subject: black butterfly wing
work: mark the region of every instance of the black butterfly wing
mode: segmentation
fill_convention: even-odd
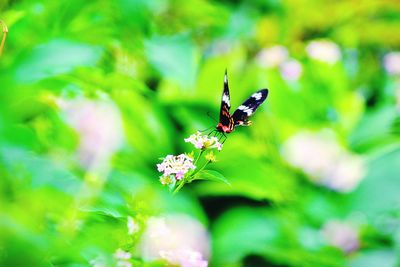
[[[249,125],[249,123],[248,119],[266,99],[268,95],[268,89],[263,89],[254,93],[241,105],[236,109],[232,116],[235,126],[240,125]]]
[[[232,120],[229,112],[230,108],[230,97],[229,88],[228,84],[227,71],[225,71],[224,82],[224,88],[221,101],[220,115],[219,120],[220,123],[225,126],[229,126]]]

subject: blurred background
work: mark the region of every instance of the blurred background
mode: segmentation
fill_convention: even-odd
[[[178,266],[191,267],[210,266],[377,266],[381,267],[400,266],[400,3],[396,1],[355,1],[278,0],[226,1],[178,0],[55,1],[1,0],[0,17],[9,29],[0,65],[0,266]],[[231,184],[202,181],[187,185],[174,197],[160,184],[156,164],[166,155],[190,152],[193,148],[182,140],[195,132],[217,124],[207,114],[218,119],[225,67],[228,71],[232,108],[239,106],[251,93],[262,88],[269,88],[269,97],[253,117],[253,125],[236,129],[229,137],[211,168],[223,174]]]

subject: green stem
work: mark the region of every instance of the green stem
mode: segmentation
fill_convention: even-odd
[[[174,190],[172,194],[174,195],[182,188],[185,183],[185,181],[183,180],[181,180],[180,184],[179,184],[175,190]]]
[[[195,179],[189,179],[191,178],[193,178],[196,174],[204,169],[211,161],[207,161],[203,166],[191,175],[190,178],[189,178],[188,177],[188,182],[191,182]]]
[[[194,162],[194,164],[195,166],[197,162],[202,154],[203,154],[204,150],[201,150],[198,155]]]

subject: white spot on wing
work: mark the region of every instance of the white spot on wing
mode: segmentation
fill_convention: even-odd
[[[258,93],[255,93],[251,96],[257,100],[260,100],[262,97],[262,93],[260,92],[256,92]]]
[[[241,105],[236,109],[241,110],[246,113],[247,113],[248,116],[250,116],[253,112],[252,108],[246,107],[248,106]]]
[[[227,83],[228,81],[226,73],[224,76],[224,83]]]
[[[230,105],[230,100],[228,95],[224,94],[223,93],[222,101],[228,105],[229,107]]]

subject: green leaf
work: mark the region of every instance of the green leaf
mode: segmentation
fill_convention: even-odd
[[[102,50],[100,47],[78,42],[60,39],[55,39],[35,47],[30,54],[25,57],[23,61],[18,67],[15,74],[15,79],[20,82],[25,83],[29,83],[68,72],[77,67],[88,66],[95,66],[102,54]]]
[[[198,60],[198,53],[191,39],[188,35],[177,35],[173,36],[156,36],[150,39],[145,42],[145,52],[151,64],[164,76],[174,80],[180,84],[184,88],[194,85],[196,75]]]
[[[226,184],[230,185],[229,181],[220,173],[216,171],[210,170],[204,170],[197,172],[193,180],[208,180],[213,181],[222,182]]]
[[[396,266],[396,255],[394,251],[386,249],[382,249],[380,250],[367,251],[359,254],[352,258],[349,262],[348,267],[374,266],[388,267],[392,266]]]
[[[383,151],[382,155],[380,153],[369,161],[367,173],[357,189],[349,195],[347,200],[349,207],[349,211],[356,211],[361,212],[372,218],[377,216],[389,213],[396,210],[400,204],[400,198],[399,193],[400,187],[398,166],[400,166],[400,148],[398,146],[389,151]]]
[[[225,266],[229,263],[237,262],[247,255],[252,254],[263,255],[267,247],[269,247],[279,239],[279,225],[275,219],[271,217],[269,213],[264,209],[236,208],[224,213],[215,223],[212,234],[214,238],[213,253],[213,258],[216,266]]]

